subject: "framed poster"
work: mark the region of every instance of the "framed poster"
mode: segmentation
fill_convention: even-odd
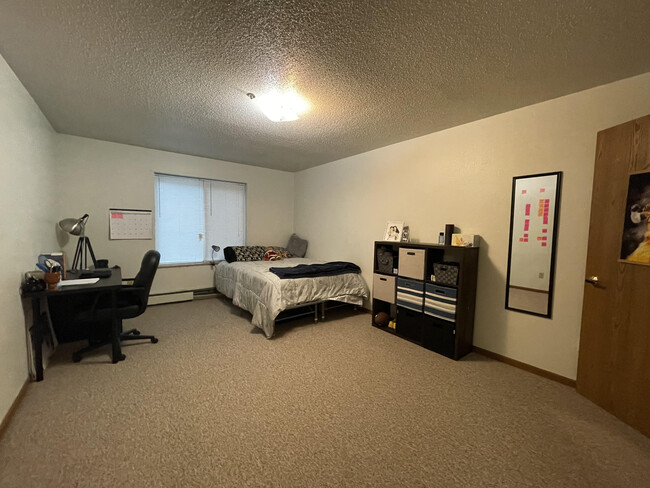
[[[512,191],[508,264],[506,283],[506,308],[544,317],[551,318],[556,243],[562,172],[513,177]]]
[[[634,264],[650,265],[650,172],[630,174],[629,180],[626,207],[625,212],[620,257],[619,261]]]

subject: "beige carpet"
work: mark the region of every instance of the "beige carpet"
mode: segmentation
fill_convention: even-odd
[[[108,354],[101,352],[77,365],[69,361],[71,346],[60,348],[42,383],[30,383],[25,397],[0,444],[0,487],[11,487],[485,487],[650,487],[650,440],[575,393],[573,389],[474,354],[457,363],[371,327],[368,314],[333,314],[330,320],[314,325],[308,319],[278,326],[278,335],[270,342],[225,300],[213,299],[197,302],[151,307],[144,316],[133,321],[143,331],[158,334],[160,343],[125,346],[126,362],[110,365]]]

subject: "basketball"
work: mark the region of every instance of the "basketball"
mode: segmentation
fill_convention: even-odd
[[[390,321],[390,317],[387,313],[383,312],[380,312],[374,316],[374,323],[379,326],[386,326],[388,325]]]

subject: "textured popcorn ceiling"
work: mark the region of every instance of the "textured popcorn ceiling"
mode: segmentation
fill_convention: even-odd
[[[650,71],[650,4],[647,0],[483,1],[372,1],[210,0],[180,1],[130,0],[0,0],[0,51],[58,132],[292,171],[299,170],[615,80]],[[291,85],[313,104],[310,112],[295,122],[274,123],[266,119],[245,95]]]

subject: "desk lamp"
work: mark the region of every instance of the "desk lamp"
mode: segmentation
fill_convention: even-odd
[[[214,265],[214,255],[215,253],[220,251],[220,247],[216,245],[213,245],[211,246],[212,250],[212,263],[210,264]]]
[[[80,219],[70,218],[61,220],[58,224],[62,230],[74,236],[79,236],[71,270],[88,269],[87,256],[89,251],[94,266],[96,267],[97,263],[89,238],[85,236],[85,226],[89,217],[89,214],[84,214]]]

